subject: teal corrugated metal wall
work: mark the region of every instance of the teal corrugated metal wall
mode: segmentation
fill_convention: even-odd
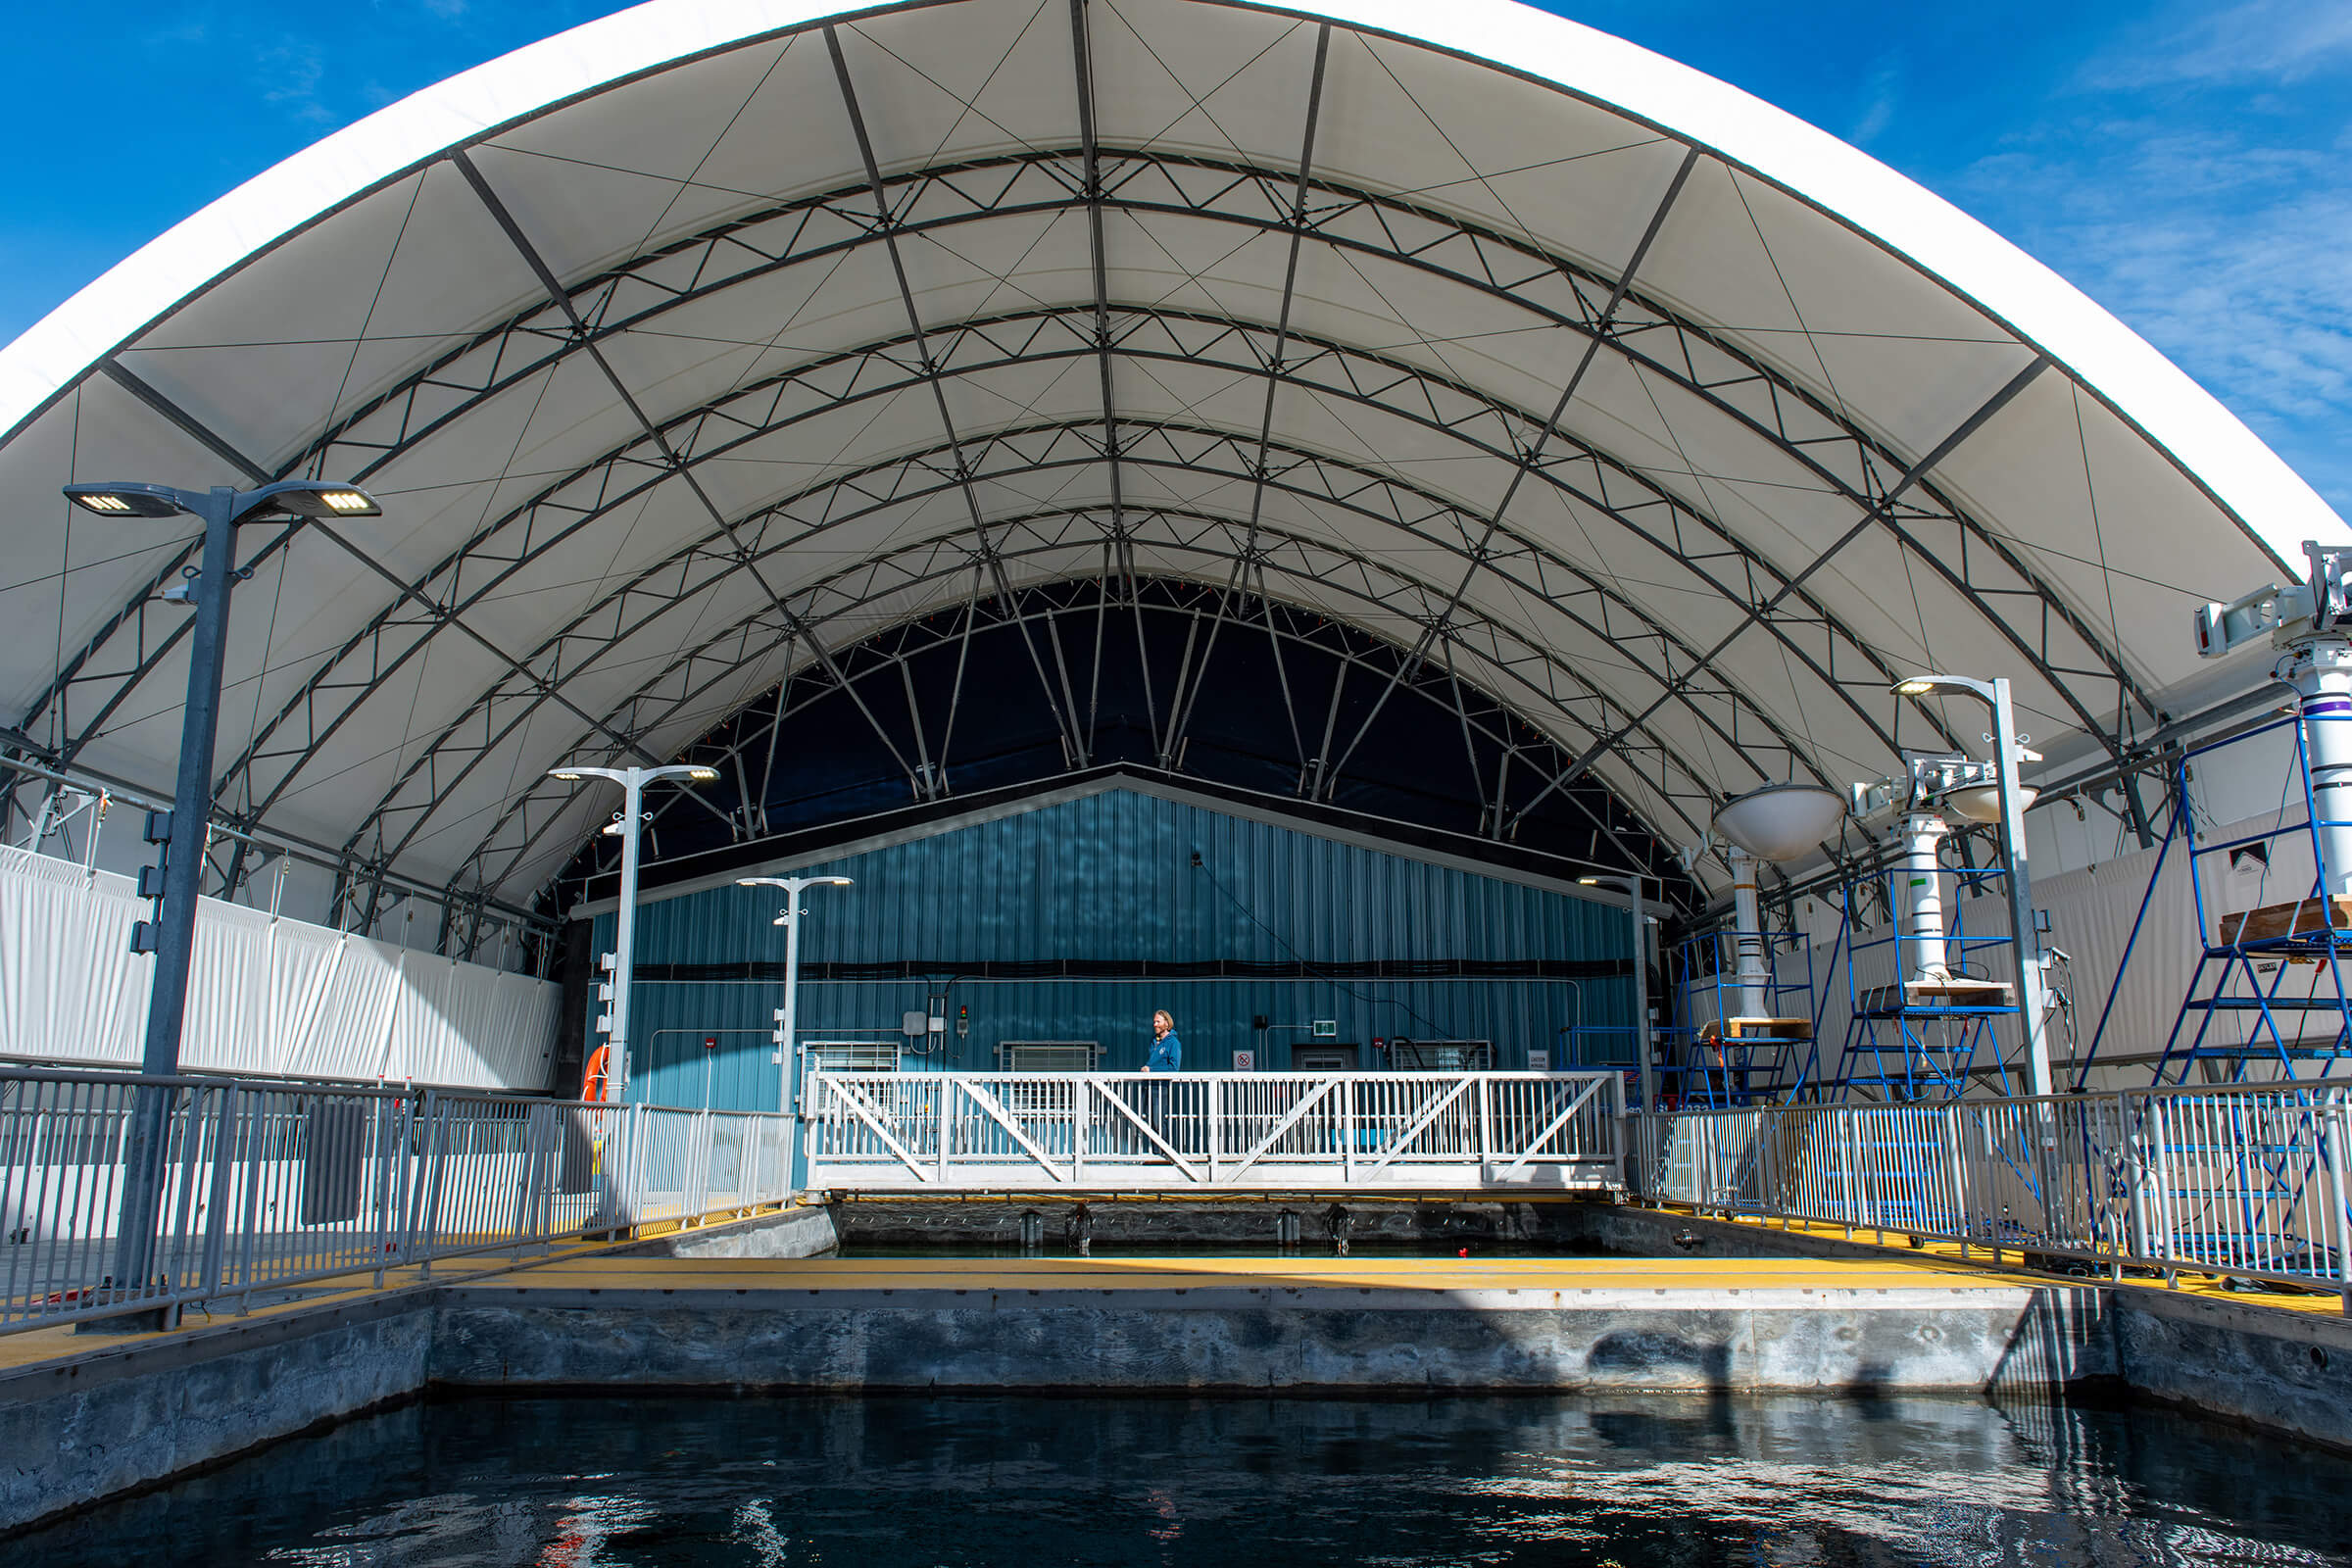
[[[1631,956],[1630,920],[1616,907],[1126,791],[1111,791],[808,868],[855,877],[855,888],[809,890],[802,933],[803,965],[916,962],[932,965],[1107,960],[1154,963],[1551,960],[1624,963]],[[1287,1024],[1336,1017],[1342,1043],[1393,1037],[1493,1039],[1502,1067],[1524,1066],[1530,1047],[1561,1054],[1563,1025],[1628,1025],[1633,988],[1630,976],[1581,979],[960,979],[952,1000],[970,1009],[971,1033],[919,1065],[989,1069],[1004,1039],[1096,1039],[1113,1071],[1141,1065],[1153,1007],[1173,1012],[1191,1070],[1229,1069],[1233,1051],[1253,1047],[1252,1015]],[[644,905],[638,922],[631,1099],[714,1106],[772,1109],[781,1084],[768,1036],[782,987],[772,980],[649,978],[668,966],[781,962],[780,890],[727,887]],[[902,1012],[920,1009],[939,982],[804,978],[799,1020],[803,1040],[895,1028]],[[1289,1035],[1277,1032],[1257,1064],[1286,1066]],[[596,950],[612,947],[612,916],[596,919]]]

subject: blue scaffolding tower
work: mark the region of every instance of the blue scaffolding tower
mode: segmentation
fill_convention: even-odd
[[[1725,1108],[1778,1102],[1793,1095],[1803,1081],[1800,1053],[1812,1044],[1817,1014],[1812,956],[1799,932],[1718,929],[1687,938],[1677,946],[1670,959],[1675,1025],[1661,1032],[1671,1041],[1682,1101],[1694,1108]],[[1740,1007],[1739,951],[1743,940],[1757,944],[1765,969],[1760,1011],[1748,1014]]]
[[[1845,883],[1840,936],[1850,1012],[1838,1072],[1825,1074],[1817,1042],[1799,1077],[1802,1088],[1824,1100],[1864,1098],[1889,1102],[1960,1099],[1974,1077],[1986,1076],[2001,1095],[2021,1093],[1995,1026],[2022,1017],[2013,984],[1991,978],[1986,959],[2006,950],[2014,974],[2016,941],[2000,914],[2000,935],[1971,935],[1968,913],[2009,874],[2004,867],[1937,866],[1947,913],[1942,939],[1949,974],[1925,977],[1917,972],[1922,939],[1903,931],[1909,870],[1899,858],[1891,858]],[[1886,935],[1864,937],[1856,927],[1857,897],[1865,887],[1877,894],[1888,916]],[[1885,967],[1890,980],[1866,984],[1862,974]],[[2005,911],[2005,903],[1995,898],[1985,908]]]
[[[2074,1078],[2080,1089],[2097,1061],[2118,995],[2169,861],[2177,850],[2185,855],[2201,951],[2152,1076],[2157,1085],[2323,1077],[2339,1061],[2352,1059],[2352,1008],[2343,980],[2352,955],[2352,897],[2321,897],[2330,880],[2323,829],[2352,825],[2320,815],[2311,786],[2304,725],[2344,720],[2289,716],[2185,752],[2178,760],[2164,838],[2096,1029]],[[2228,754],[2284,728],[2294,731],[2293,770],[2302,783],[2300,813],[2290,807],[2273,828],[2200,844],[2189,814],[2187,780],[2196,760]],[[2278,844],[2308,842],[2315,869],[2311,882],[2288,901],[2218,914],[2209,906],[2206,868],[2217,856],[2269,865]]]

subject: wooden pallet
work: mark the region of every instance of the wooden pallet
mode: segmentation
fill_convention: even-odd
[[[1814,1023],[1810,1018],[1764,1016],[1734,1016],[1725,1020],[1725,1039],[1732,1041],[1783,1041],[1805,1042],[1813,1037]]]
[[[2352,896],[2339,895],[2326,900],[2314,897],[2222,915],[2216,926],[2215,946],[2226,947],[2316,932],[2328,928],[2352,930]]]

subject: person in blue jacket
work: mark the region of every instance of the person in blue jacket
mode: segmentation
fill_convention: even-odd
[[[1164,1010],[1154,1011],[1152,1024],[1154,1039],[1149,1050],[1143,1071],[1170,1073],[1179,1071],[1181,1067],[1182,1047],[1175,1030],[1171,1014]]]
[[[1153,1012],[1152,1023],[1153,1039],[1148,1050],[1144,1072],[1152,1074],[1175,1074],[1181,1070],[1182,1045],[1175,1031],[1171,1014],[1164,1010]],[[1148,1091],[1143,1108],[1146,1119],[1153,1130],[1164,1138],[1169,1136],[1169,1088],[1164,1085],[1152,1085]]]

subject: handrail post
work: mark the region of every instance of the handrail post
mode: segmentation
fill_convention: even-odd
[[[2339,1300],[2342,1312],[2352,1316],[2352,1211],[2347,1210],[2345,1135],[2352,1130],[2352,1119],[2342,1099],[2327,1107],[2324,1124],[2327,1128],[2328,1155]]]
[[[1953,1103],[1945,1108],[1944,1118],[1950,1164],[1954,1227],[1961,1239],[1963,1256],[1967,1255],[1968,1239],[1973,1232],[1966,1154],[1966,1130],[1962,1124],[1963,1110],[1961,1104]],[[1999,1248],[1996,1230],[1993,1252],[1994,1263],[1999,1262]]]
[[[1205,1142],[1206,1158],[1209,1180],[1212,1186],[1218,1181],[1222,1140],[1221,1118],[1223,1075],[1213,1074],[1206,1079],[1204,1111],[1207,1118]]]
[[[200,1299],[209,1300],[220,1293],[227,1232],[227,1220],[234,1159],[232,1155],[234,1120],[241,1086],[232,1082],[218,1090],[219,1109],[214,1121],[213,1170],[207,1208],[206,1236],[200,1272]]]
[[[1841,1194],[1841,1205],[1849,1226],[1860,1209],[1855,1195],[1856,1167],[1858,1161],[1859,1142],[1854,1126],[1856,1116],[1846,1107],[1833,1107],[1838,1132],[1838,1159]]]
[[[2156,1212],[2160,1234],[2155,1256],[2161,1260],[2168,1289],[2178,1289],[2178,1270],[2176,1264],[2169,1166],[2168,1134],[2164,1101],[2151,1097],[2148,1101],[2153,1139]]]
[[[1342,1078],[1340,1085],[1341,1094],[1342,1125],[1343,1185],[1352,1188],[1354,1180],[1356,1133],[1357,1118],[1356,1111],[1355,1084],[1351,1079]]]
[[[378,1099],[372,1102],[375,1114],[368,1118],[375,1140],[375,1164],[374,1234],[372,1240],[373,1286],[382,1289],[394,1229],[392,1221],[394,1162],[405,1151],[405,1139],[397,1125],[408,1110],[406,1096],[398,1103]]]
[[[449,1102],[435,1091],[427,1091],[425,1170],[420,1184],[423,1193],[418,1206],[417,1247],[421,1279],[429,1280],[432,1260],[438,1247],[438,1225],[447,1160]]]
[[[428,1089],[411,1102],[407,1134],[403,1137],[397,1155],[403,1162],[405,1180],[402,1185],[401,1221],[399,1254],[404,1264],[415,1261],[416,1224],[423,1192],[429,1178],[429,1169],[419,1170],[411,1164],[411,1145],[415,1146],[416,1158],[422,1160],[425,1137],[418,1134],[419,1126],[429,1129],[433,1091]]]
[[[643,1102],[633,1102],[627,1107],[624,1116],[624,1144],[628,1165],[625,1190],[628,1208],[625,1228],[632,1239],[635,1234],[637,1220],[644,1207],[644,1150],[645,1136],[644,1119],[646,1107]]]

